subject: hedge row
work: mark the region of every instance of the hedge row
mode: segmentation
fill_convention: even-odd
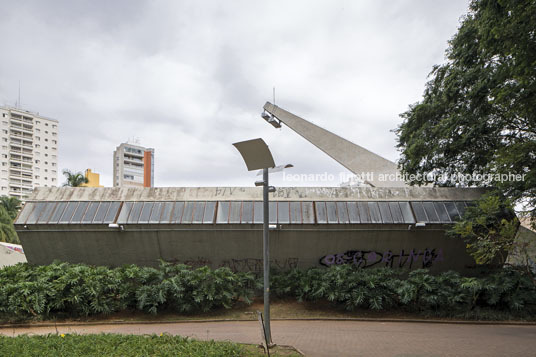
[[[158,269],[129,265],[113,269],[101,266],[96,267],[79,264],[55,263],[47,266],[32,266],[25,263],[0,269],[0,316],[11,318],[22,318],[34,316],[46,317],[58,313],[70,316],[85,316],[97,314],[106,314],[127,309],[136,309],[155,314],[161,309],[173,310],[181,313],[199,311],[206,311],[221,307],[230,308],[239,298],[249,302],[252,296],[255,277],[249,273],[234,273],[225,267],[213,271],[207,267],[193,269],[185,265],[173,265],[163,262]]]
[[[389,269],[357,269],[349,265],[344,265],[325,269],[293,270],[273,275],[271,291],[281,297],[293,296],[300,300],[307,300],[311,301],[325,299],[343,305],[349,310],[360,308],[379,310],[395,309],[418,312],[444,312],[444,315],[456,315],[477,309],[485,309],[506,312],[517,312],[523,310],[524,316],[536,312],[536,287],[530,278],[513,269],[501,269],[480,277],[464,277],[453,271],[432,275],[424,269],[409,272]]]
[[[252,297],[262,285],[262,277],[256,279],[252,273],[234,273],[226,268],[212,270],[207,267],[193,269],[185,265],[173,265],[163,262],[159,268],[141,267],[129,265],[118,268],[96,267],[79,264],[55,263],[47,266],[34,266],[23,264],[0,269],[0,318],[6,319],[45,318],[56,315],[73,317],[110,313],[130,309],[135,309],[155,314],[162,310],[184,313],[204,311],[222,307],[230,308],[240,299],[250,304]],[[514,270],[506,269],[494,272],[482,277],[463,277],[453,271],[431,276],[427,270],[404,271],[387,269],[357,269],[349,265],[274,273],[271,277],[271,294],[281,297],[293,297],[299,300],[326,300],[345,306],[349,311],[358,308],[381,310],[398,310],[456,315],[482,309],[528,316],[536,312],[536,287],[530,279]]]

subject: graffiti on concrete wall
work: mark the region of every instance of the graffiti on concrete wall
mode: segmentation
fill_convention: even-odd
[[[246,258],[242,259],[234,259],[224,260],[220,267],[227,267],[234,272],[244,271],[261,272],[263,271],[263,259],[255,258]],[[270,260],[271,267],[280,270],[287,270],[292,269],[297,267],[299,260],[298,258],[287,258],[283,259],[276,259]]]
[[[417,267],[428,268],[435,264],[444,260],[443,252],[442,248],[427,248],[422,250],[412,249],[409,251],[402,250],[399,252],[394,253],[390,250],[383,252],[364,250],[350,250],[344,253],[332,254],[326,255],[320,258],[320,264],[327,266],[348,264],[352,264],[362,268],[377,267],[404,268],[402,267],[410,268]]]

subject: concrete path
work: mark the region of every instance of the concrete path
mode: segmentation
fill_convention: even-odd
[[[271,322],[274,343],[295,346],[307,356],[486,356],[536,356],[536,326],[508,325],[483,325],[392,322],[329,321],[280,320]],[[256,344],[260,342],[259,322],[253,321],[236,321],[234,322],[213,322],[103,325],[58,326],[57,333],[77,333],[82,334],[97,333],[152,334],[168,333],[174,335],[188,336],[204,340],[228,340],[236,342]],[[9,336],[24,334],[41,334],[56,333],[56,327],[36,327],[32,328],[1,328],[0,333]]]

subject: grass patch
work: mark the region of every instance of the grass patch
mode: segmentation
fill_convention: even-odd
[[[199,341],[178,336],[162,335],[154,335],[146,336],[110,334],[90,335],[62,334],[60,335],[30,336],[25,335],[14,337],[0,336],[0,350],[2,355],[23,357],[30,356],[168,356],[263,356],[262,351],[255,346],[227,342]]]

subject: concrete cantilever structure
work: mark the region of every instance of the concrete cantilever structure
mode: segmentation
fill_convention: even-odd
[[[372,152],[310,122],[287,111],[269,102],[264,105],[264,110],[269,113],[331,157],[356,175],[364,179],[365,183],[375,187],[403,187],[407,185],[401,180],[395,179],[400,176],[396,164]]]

